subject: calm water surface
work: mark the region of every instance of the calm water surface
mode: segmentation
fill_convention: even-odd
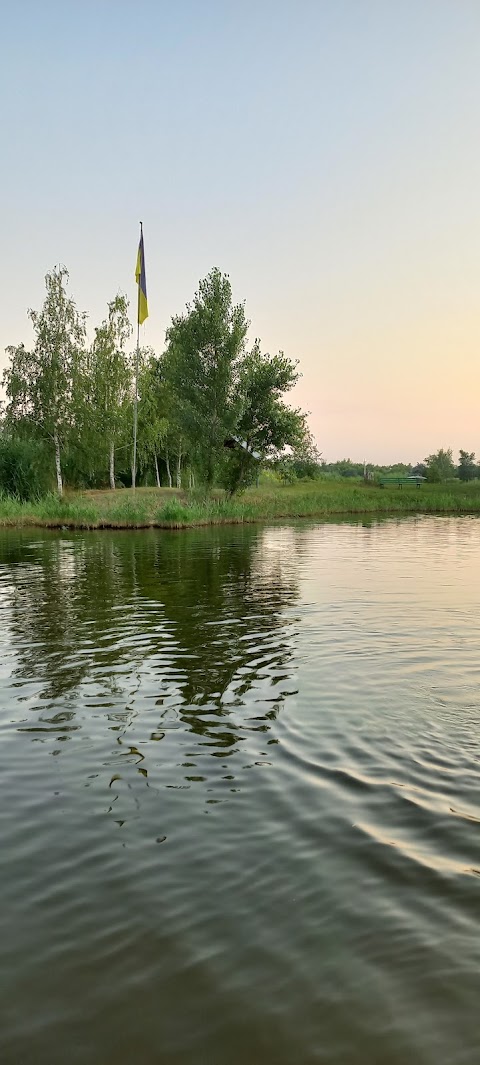
[[[480,1061],[480,685],[480,521],[435,518],[370,525],[332,524],[85,535],[11,531],[0,534],[0,944],[0,1060],[4,1065],[470,1065]]]

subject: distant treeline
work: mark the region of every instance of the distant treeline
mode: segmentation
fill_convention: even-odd
[[[324,476],[350,478],[366,477],[371,480],[387,475],[407,476],[411,475],[422,476],[429,482],[438,483],[457,478],[463,481],[468,481],[480,478],[480,464],[476,462],[475,454],[460,449],[458,463],[454,462],[452,449],[442,449],[428,456],[422,461],[415,464],[396,463],[389,465],[381,465],[355,462],[348,458],[331,463],[320,462],[315,469],[308,463],[298,462],[295,456],[290,460],[294,474],[305,466],[309,467],[310,476]]]

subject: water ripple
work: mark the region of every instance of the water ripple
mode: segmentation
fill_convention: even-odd
[[[0,1058],[2,1065],[129,1065],[133,1061],[190,1065],[293,1065],[452,1065],[478,1065],[480,806],[478,797],[480,688],[478,684],[480,523],[475,519],[421,519],[401,521],[220,529],[181,533],[54,534],[19,530],[0,533],[0,789],[0,828],[4,866],[0,886],[2,952]]]

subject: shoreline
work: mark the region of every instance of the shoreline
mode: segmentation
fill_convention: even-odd
[[[173,489],[137,488],[135,494],[132,489],[71,492],[61,499],[53,494],[34,502],[22,502],[8,497],[0,498],[0,528],[38,528],[88,531],[148,529],[178,530],[223,525],[233,525],[302,520],[325,521],[332,519],[377,519],[397,517],[446,516],[480,516],[480,482],[457,482],[445,485],[426,485],[419,489],[381,489],[360,483],[348,484],[336,482],[299,483],[285,486],[262,486],[258,489],[249,489],[242,496],[232,499],[217,491],[207,498]]]

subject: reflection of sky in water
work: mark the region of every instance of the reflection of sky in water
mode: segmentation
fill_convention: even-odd
[[[0,532],[0,828],[8,860],[0,884],[0,929],[7,981],[2,986],[4,1060],[15,1065],[35,1053],[41,1065],[102,1065],[113,1058],[121,1065],[138,1058],[184,1063],[261,1061],[269,1065],[372,1062],[476,1065],[478,1056],[478,827],[480,582],[478,520],[425,518],[405,521],[233,528],[167,533],[64,535]]]
[[[110,787],[121,781],[127,764],[145,779],[155,773],[158,743],[162,740],[162,771],[167,747],[181,767],[180,776],[188,781],[206,779],[199,771],[207,754],[223,761],[241,753],[241,759],[255,762],[259,756],[256,742],[249,755],[250,739],[266,734],[292,684],[290,677],[293,624],[282,612],[296,601],[293,557],[284,553],[289,530],[281,530],[275,536],[251,529],[226,538],[225,533],[140,536],[49,538],[25,545],[20,564],[14,568],[15,582],[10,602],[8,639],[16,645],[16,661],[12,671],[17,703],[24,706],[17,728],[51,745],[57,755],[79,729],[102,751],[102,765],[123,770],[112,775]],[[195,752],[181,752],[193,744]]]
[[[71,740],[90,746],[91,779],[100,778],[127,813],[133,781],[153,787],[185,788],[205,783],[208,797],[219,782],[234,795],[247,769],[270,764],[272,746],[287,742],[304,764],[306,748],[317,743],[319,716],[327,713],[337,745],[357,692],[378,717],[374,737],[386,736],[408,705],[415,713],[403,721],[406,746],[420,725],[425,734],[438,728],[437,715],[452,712],[454,732],[479,710],[476,657],[477,628],[471,624],[471,610],[478,597],[477,572],[478,524],[472,519],[422,519],[402,522],[254,527],[172,533],[67,535],[3,536],[0,543],[3,584],[3,678],[12,726],[54,755],[66,755]],[[361,719],[350,725],[350,745],[354,758],[361,746]],[[278,714],[287,699],[289,716],[279,725]]]

